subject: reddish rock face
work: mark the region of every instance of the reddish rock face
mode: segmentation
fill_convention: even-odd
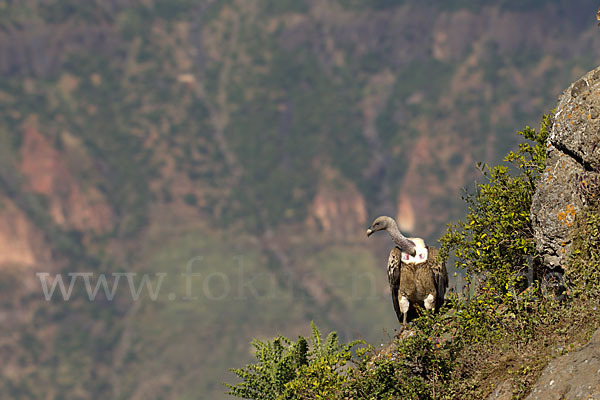
[[[412,232],[415,230],[416,222],[416,216],[414,211],[414,207],[410,198],[407,195],[401,194],[399,196],[397,209],[398,209],[396,220],[398,224],[400,231],[405,232]]]
[[[348,181],[343,181],[338,177],[338,183],[334,185],[326,183],[322,184],[314,198],[309,210],[308,224],[313,225],[317,225],[325,232],[330,233],[337,237],[346,237],[349,235],[362,235],[367,221],[367,214],[365,200],[354,184]]]
[[[11,200],[3,196],[0,196],[0,267],[9,265],[12,266],[31,266],[46,263],[50,258],[50,250],[45,246],[43,237],[40,231],[36,228],[25,214],[15,206]]]
[[[113,226],[114,220],[114,215],[112,210],[101,193],[94,186],[83,190],[70,172],[60,154],[48,140],[35,127],[27,126],[24,130],[23,144],[21,150],[21,157],[20,172],[26,179],[25,189],[37,193],[47,196],[49,200],[49,211],[55,222],[59,225],[85,232],[90,231],[97,233],[105,232]]]

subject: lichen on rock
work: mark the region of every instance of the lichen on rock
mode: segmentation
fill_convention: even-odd
[[[591,71],[575,82],[560,96],[554,119],[554,123],[548,139],[546,169],[542,175],[532,200],[531,215],[536,246],[546,270],[563,269],[570,253],[572,239],[575,227],[575,219],[589,200],[587,197],[590,193],[587,189],[591,183],[600,181],[600,87],[600,67]]]

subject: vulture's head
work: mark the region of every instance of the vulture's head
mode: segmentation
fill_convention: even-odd
[[[392,228],[393,227],[395,223],[393,219],[389,217],[385,216],[380,216],[374,220],[369,229],[367,229],[367,236],[369,236],[375,232],[382,230],[388,230],[388,228]]]

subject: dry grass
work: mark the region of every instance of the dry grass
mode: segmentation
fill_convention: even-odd
[[[513,326],[507,326],[495,340],[476,343],[465,348],[457,358],[453,394],[457,398],[486,398],[500,385],[512,391],[513,398],[522,398],[526,397],[548,363],[554,358],[560,356],[585,344],[600,325],[600,315],[597,311],[600,303],[596,298],[581,297],[561,302],[549,300],[540,300],[540,310],[530,310],[530,321],[526,321],[527,326],[526,331],[517,329],[517,320]]]

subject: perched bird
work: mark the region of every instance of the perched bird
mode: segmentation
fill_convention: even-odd
[[[448,284],[448,278],[445,262],[437,262],[438,250],[434,247],[426,245],[421,238],[406,238],[400,231],[395,220],[387,216],[380,216],[374,220],[371,226],[367,231],[367,236],[382,230],[386,230],[396,245],[390,252],[388,263],[388,276],[394,309],[400,323],[405,325],[416,316],[414,306],[419,305],[428,310],[438,310],[444,302],[444,297]]]

